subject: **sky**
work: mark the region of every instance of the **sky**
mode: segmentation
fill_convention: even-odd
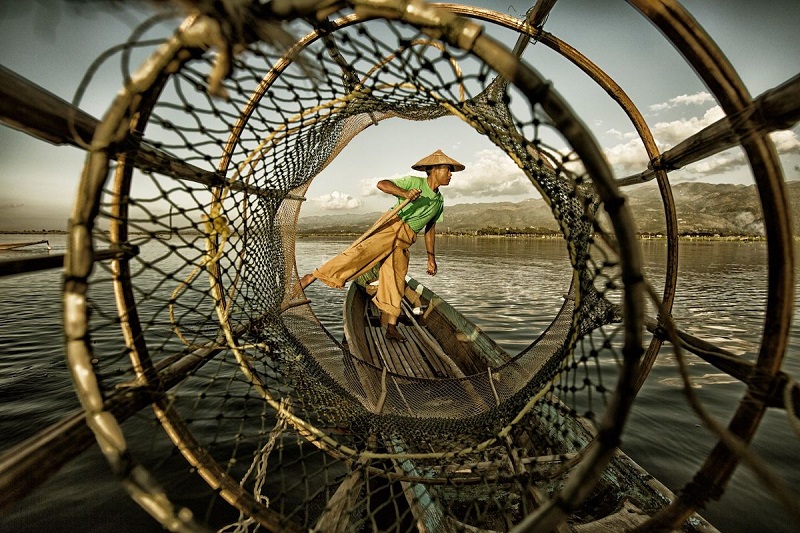
[[[354,139],[329,167],[313,181],[300,216],[371,212],[386,209],[393,201],[374,188],[378,180],[412,174],[411,164],[439,148],[468,167],[456,175],[445,192],[447,204],[524,200],[538,195],[528,180],[504,153],[455,117],[420,123],[392,119],[371,127]],[[643,114],[661,149],[666,149],[723,116],[720,109],[694,72],[651,23],[622,0],[559,0],[548,17],[544,28],[583,53],[619,84]],[[62,0],[0,0],[0,64],[40,85],[64,99],[71,102],[83,74],[102,51],[125,40],[133,28],[149,13],[96,8],[96,2],[85,1],[80,10]],[[754,97],[796,75],[800,68],[800,3],[796,0],[747,1],[743,0],[686,0],[682,3],[718,44]],[[5,126],[0,126],[0,230],[64,229],[76,192],[84,155],[77,148],[49,145]],[[647,158],[628,118],[605,92],[564,59],[540,43],[529,46],[523,58],[549,80],[596,137],[618,178],[644,170]],[[689,182],[753,184],[752,176],[740,149],[736,148],[670,174],[671,183]],[[787,180],[800,180],[800,126],[772,134]],[[118,70],[101,75],[79,106],[94,116],[101,117],[119,88],[120,74]],[[468,3],[522,18],[533,2],[476,0]],[[489,27],[487,31],[513,48],[516,35]]]

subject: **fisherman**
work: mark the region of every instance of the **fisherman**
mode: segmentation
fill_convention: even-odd
[[[300,279],[300,287],[304,289],[318,278],[331,287],[343,288],[345,283],[361,276],[381,262],[377,292],[373,300],[382,313],[387,324],[386,338],[405,343],[405,338],[397,329],[410,254],[409,249],[416,239],[418,233],[423,229],[427,255],[427,274],[436,275],[438,269],[435,256],[435,225],[443,216],[444,200],[439,188],[450,183],[452,172],[463,171],[466,167],[438,150],[413,165],[412,169],[426,172],[427,177],[409,176],[392,180],[380,180],[376,186],[383,192],[398,197],[396,207],[409,200],[408,204],[392,216],[382,217],[359,239],[340,254]]]

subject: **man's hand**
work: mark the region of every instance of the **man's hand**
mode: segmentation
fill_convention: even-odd
[[[419,198],[421,194],[421,190],[419,189],[409,189],[404,191],[403,197],[405,198],[413,201]]]
[[[438,270],[437,264],[434,255],[429,253],[427,259],[427,275],[435,276]]]

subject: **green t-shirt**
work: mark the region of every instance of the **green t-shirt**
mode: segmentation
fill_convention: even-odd
[[[396,185],[406,190],[413,189],[417,189],[421,190],[421,194],[418,199],[410,203],[400,211],[399,217],[409,225],[416,234],[420,231],[432,220],[438,222],[443,219],[444,198],[440,192],[434,192],[429,186],[425,177],[409,176],[404,177],[392,180]],[[398,198],[397,205],[403,202],[405,198]]]

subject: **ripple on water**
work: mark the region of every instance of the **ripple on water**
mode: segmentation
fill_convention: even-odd
[[[524,348],[548,326],[560,308],[573,276],[563,241],[436,238],[439,274],[432,278],[425,274],[425,251],[419,240],[413,249],[410,273],[471,318],[512,354]],[[0,281],[0,396],[0,433],[6,446],[6,434],[20,435],[32,427],[39,429],[78,407],[63,359],[60,319],[60,275],[49,273],[42,277],[22,276]],[[711,339],[735,353],[756,354],[766,310],[766,257],[763,245],[714,244],[681,248],[680,277],[673,313],[679,326],[704,339]],[[634,405],[623,436],[623,449],[670,488],[678,489],[688,482],[716,442],[688,406],[673,354],[667,342]],[[736,531],[738,516],[783,516],[771,497],[750,478],[738,473],[720,502],[704,513],[719,529]],[[789,439],[785,414],[768,412],[756,436],[757,446],[794,486],[800,484],[800,448],[793,437]],[[703,404],[725,424],[745,393],[742,385],[730,382],[707,363],[688,355],[687,362]],[[344,293],[318,283],[308,288],[315,312],[337,339],[342,337],[341,317]],[[302,239],[297,239],[298,271],[306,273],[343,249],[350,242],[345,239]],[[76,468],[69,478],[60,478],[66,488],[49,490],[45,507],[56,514],[74,505],[75,491],[87,471]],[[649,244],[642,246],[647,272],[658,286],[658,273],[664,271],[664,245]],[[796,316],[785,369],[797,376],[800,372],[800,333]],[[604,377],[614,374],[617,363],[611,358],[598,362]],[[775,519],[769,525],[772,531],[791,531],[790,522]],[[163,253],[144,248],[143,255]]]

